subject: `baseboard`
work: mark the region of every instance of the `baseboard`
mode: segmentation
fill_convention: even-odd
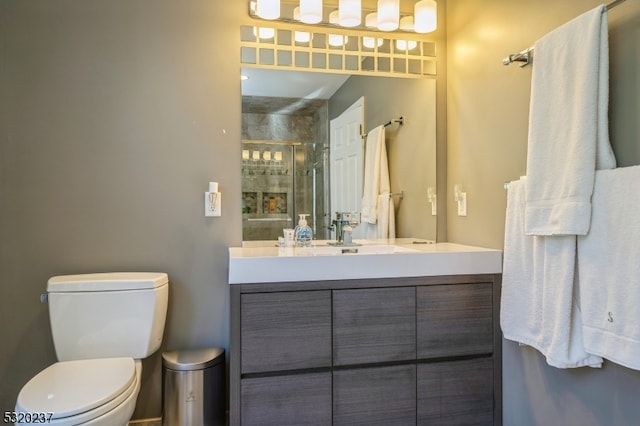
[[[162,424],[162,418],[158,417],[159,418],[142,419],[132,420],[127,424],[130,426],[161,426]]]

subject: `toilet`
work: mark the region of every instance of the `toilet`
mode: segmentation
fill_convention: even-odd
[[[37,374],[21,389],[16,402],[17,425],[39,422],[59,426],[91,425],[125,426],[132,416],[138,395],[142,370],[141,361],[159,349],[164,329],[168,302],[168,276],[164,273],[127,272],[57,276],[49,279],[47,287],[50,322],[56,354],[58,361]]]

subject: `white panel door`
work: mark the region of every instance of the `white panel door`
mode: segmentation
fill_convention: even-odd
[[[363,145],[362,132],[364,128],[364,97],[361,97],[338,117],[330,121],[330,198],[331,220],[335,219],[335,212],[360,212],[363,184]],[[356,227],[353,233],[353,238],[362,238],[361,227]]]

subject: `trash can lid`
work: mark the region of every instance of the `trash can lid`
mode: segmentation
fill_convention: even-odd
[[[220,348],[202,348],[204,349],[181,350],[165,352],[162,354],[164,366],[172,370],[181,371],[189,371],[206,369],[224,361],[224,349]]]

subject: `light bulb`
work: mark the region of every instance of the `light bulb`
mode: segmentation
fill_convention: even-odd
[[[322,0],[300,0],[300,20],[305,23],[310,24],[315,24],[321,22],[322,18],[322,10],[323,12]]]
[[[280,0],[257,0],[256,10],[256,14],[261,18],[271,20],[276,19],[280,17]]]
[[[400,19],[399,28],[404,31],[413,31],[414,29],[414,20],[413,16],[405,16]]]
[[[348,27],[354,27],[360,25],[362,20],[361,7],[361,0],[339,0],[338,21],[341,26]]]
[[[421,0],[416,3],[414,9],[415,21],[414,30],[418,33],[426,33],[431,32],[437,29],[437,3],[433,0]]]
[[[366,15],[365,22],[365,26],[369,28],[377,28],[377,13],[373,12]]]
[[[399,28],[399,0],[378,0],[377,18],[378,24],[378,29],[385,31],[393,31]]]

